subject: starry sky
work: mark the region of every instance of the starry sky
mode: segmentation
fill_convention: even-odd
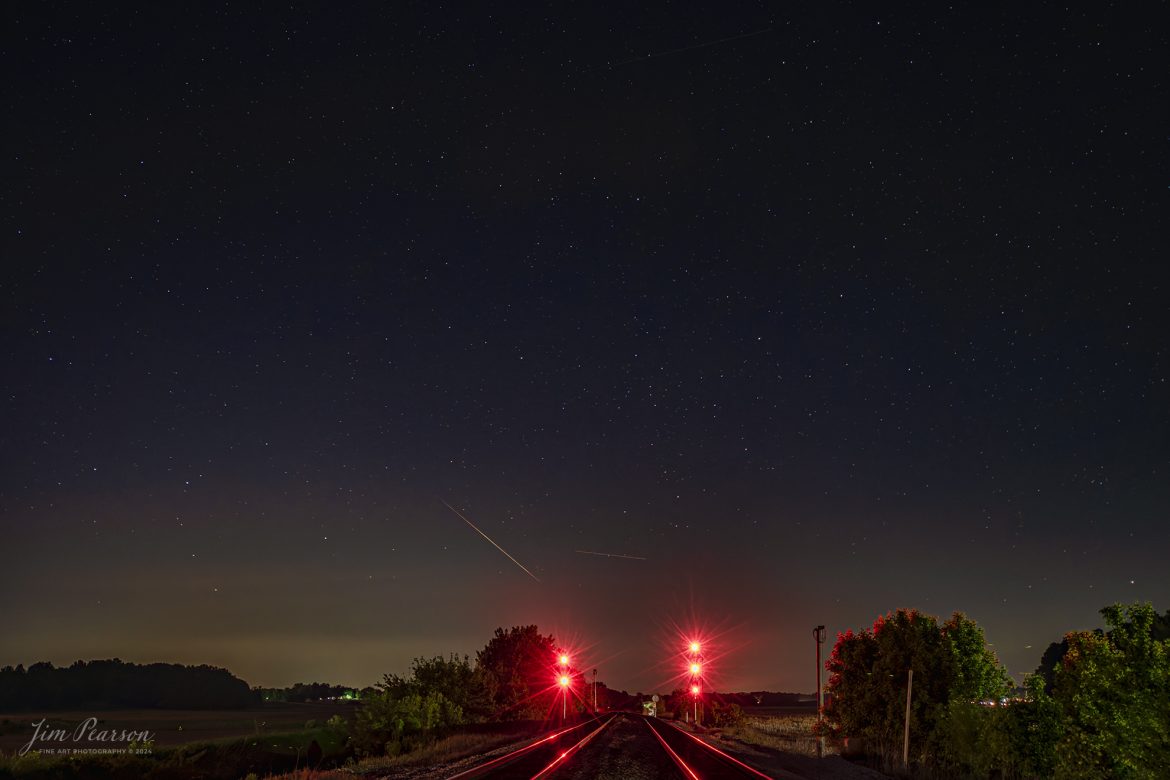
[[[543,5],[453,4],[143,7],[135,12],[48,2],[10,6],[3,23],[2,346],[0,461],[0,665],[103,657],[224,665],[256,686],[317,680],[365,686],[427,654],[476,652],[496,627],[537,623],[615,688],[669,690],[682,637],[698,631],[709,645],[711,685],[726,690],[813,690],[813,626],[856,630],[898,606],[974,617],[1017,680],[1064,631],[1096,627],[1104,604],[1145,600],[1170,609],[1170,411],[1166,253],[1169,196],[1167,29],[1135,6],[976,8],[684,4]],[[530,577],[443,504],[449,502],[532,573]]]

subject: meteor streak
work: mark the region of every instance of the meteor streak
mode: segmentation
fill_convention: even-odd
[[[464,521],[468,525],[490,543],[516,565],[533,579],[540,582],[538,578],[485,533],[474,524],[465,516],[444,500],[440,499],[442,503]]]
[[[577,553],[607,557],[627,559],[644,561],[649,559],[644,557],[622,554],[615,554],[602,552],[582,550],[576,550]]]

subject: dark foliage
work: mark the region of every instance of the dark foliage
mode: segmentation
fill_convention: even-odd
[[[477,665],[483,674],[488,699],[491,703],[494,716],[502,720],[546,717],[550,713],[557,694],[555,662],[556,647],[553,637],[541,635],[536,625],[508,629],[497,628],[494,636],[477,655]]]
[[[359,690],[350,686],[335,685],[315,682],[313,683],[297,683],[287,688],[263,688],[257,689],[264,701],[287,702],[299,703],[344,698],[360,698]]]
[[[258,695],[243,681],[224,669],[210,666],[188,666],[161,663],[142,665],[113,660],[78,661],[68,667],[57,668],[46,662],[37,663],[26,669],[22,666],[0,668],[0,710],[108,709],[121,708],[218,709],[243,708],[257,703]]]

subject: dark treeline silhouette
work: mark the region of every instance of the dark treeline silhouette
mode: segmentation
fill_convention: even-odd
[[[805,694],[782,692],[757,691],[753,692],[744,692],[716,694],[720,700],[730,703],[734,703],[745,708],[761,706],[766,707],[784,707],[815,706],[815,694]]]
[[[57,668],[45,661],[26,668],[22,666],[0,668],[0,711],[72,709],[157,708],[180,709],[223,709],[242,708],[258,703],[259,697],[245,682],[224,669],[205,665],[191,666],[158,663],[143,665],[112,660],[78,661],[68,667]]]
[[[279,702],[310,702],[337,699],[359,699],[376,692],[373,687],[361,689],[350,686],[335,685],[315,682],[311,683],[303,683],[299,682],[288,688],[261,688],[257,689],[264,701]]]

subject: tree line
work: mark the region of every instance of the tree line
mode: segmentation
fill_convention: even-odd
[[[1157,778],[1170,776],[1170,611],[1162,618],[1148,604],[1112,605],[1101,610],[1106,630],[1071,632],[1044,655],[1040,669],[1026,679],[1023,695],[1014,695],[1007,673],[985,641],[981,627],[958,612],[945,622],[915,610],[901,609],[878,618],[871,629],[840,634],[826,666],[830,673],[824,734],[863,741],[867,751],[886,770],[911,772],[916,776],[988,778]],[[910,690],[909,766],[902,765],[908,686]]]
[[[259,702],[259,696],[245,682],[224,669],[207,665],[193,666],[159,663],[141,665],[110,658],[110,660],[78,661],[67,667],[57,667],[47,662],[36,663],[26,669],[23,665],[0,668],[0,711],[72,709],[156,708],[183,709],[230,709],[250,706]]]
[[[362,689],[351,686],[337,685],[317,682],[309,683],[298,682],[291,686],[283,688],[255,688],[263,702],[286,702],[299,703],[329,700],[359,700],[366,696],[374,694],[376,690],[372,686]]]

